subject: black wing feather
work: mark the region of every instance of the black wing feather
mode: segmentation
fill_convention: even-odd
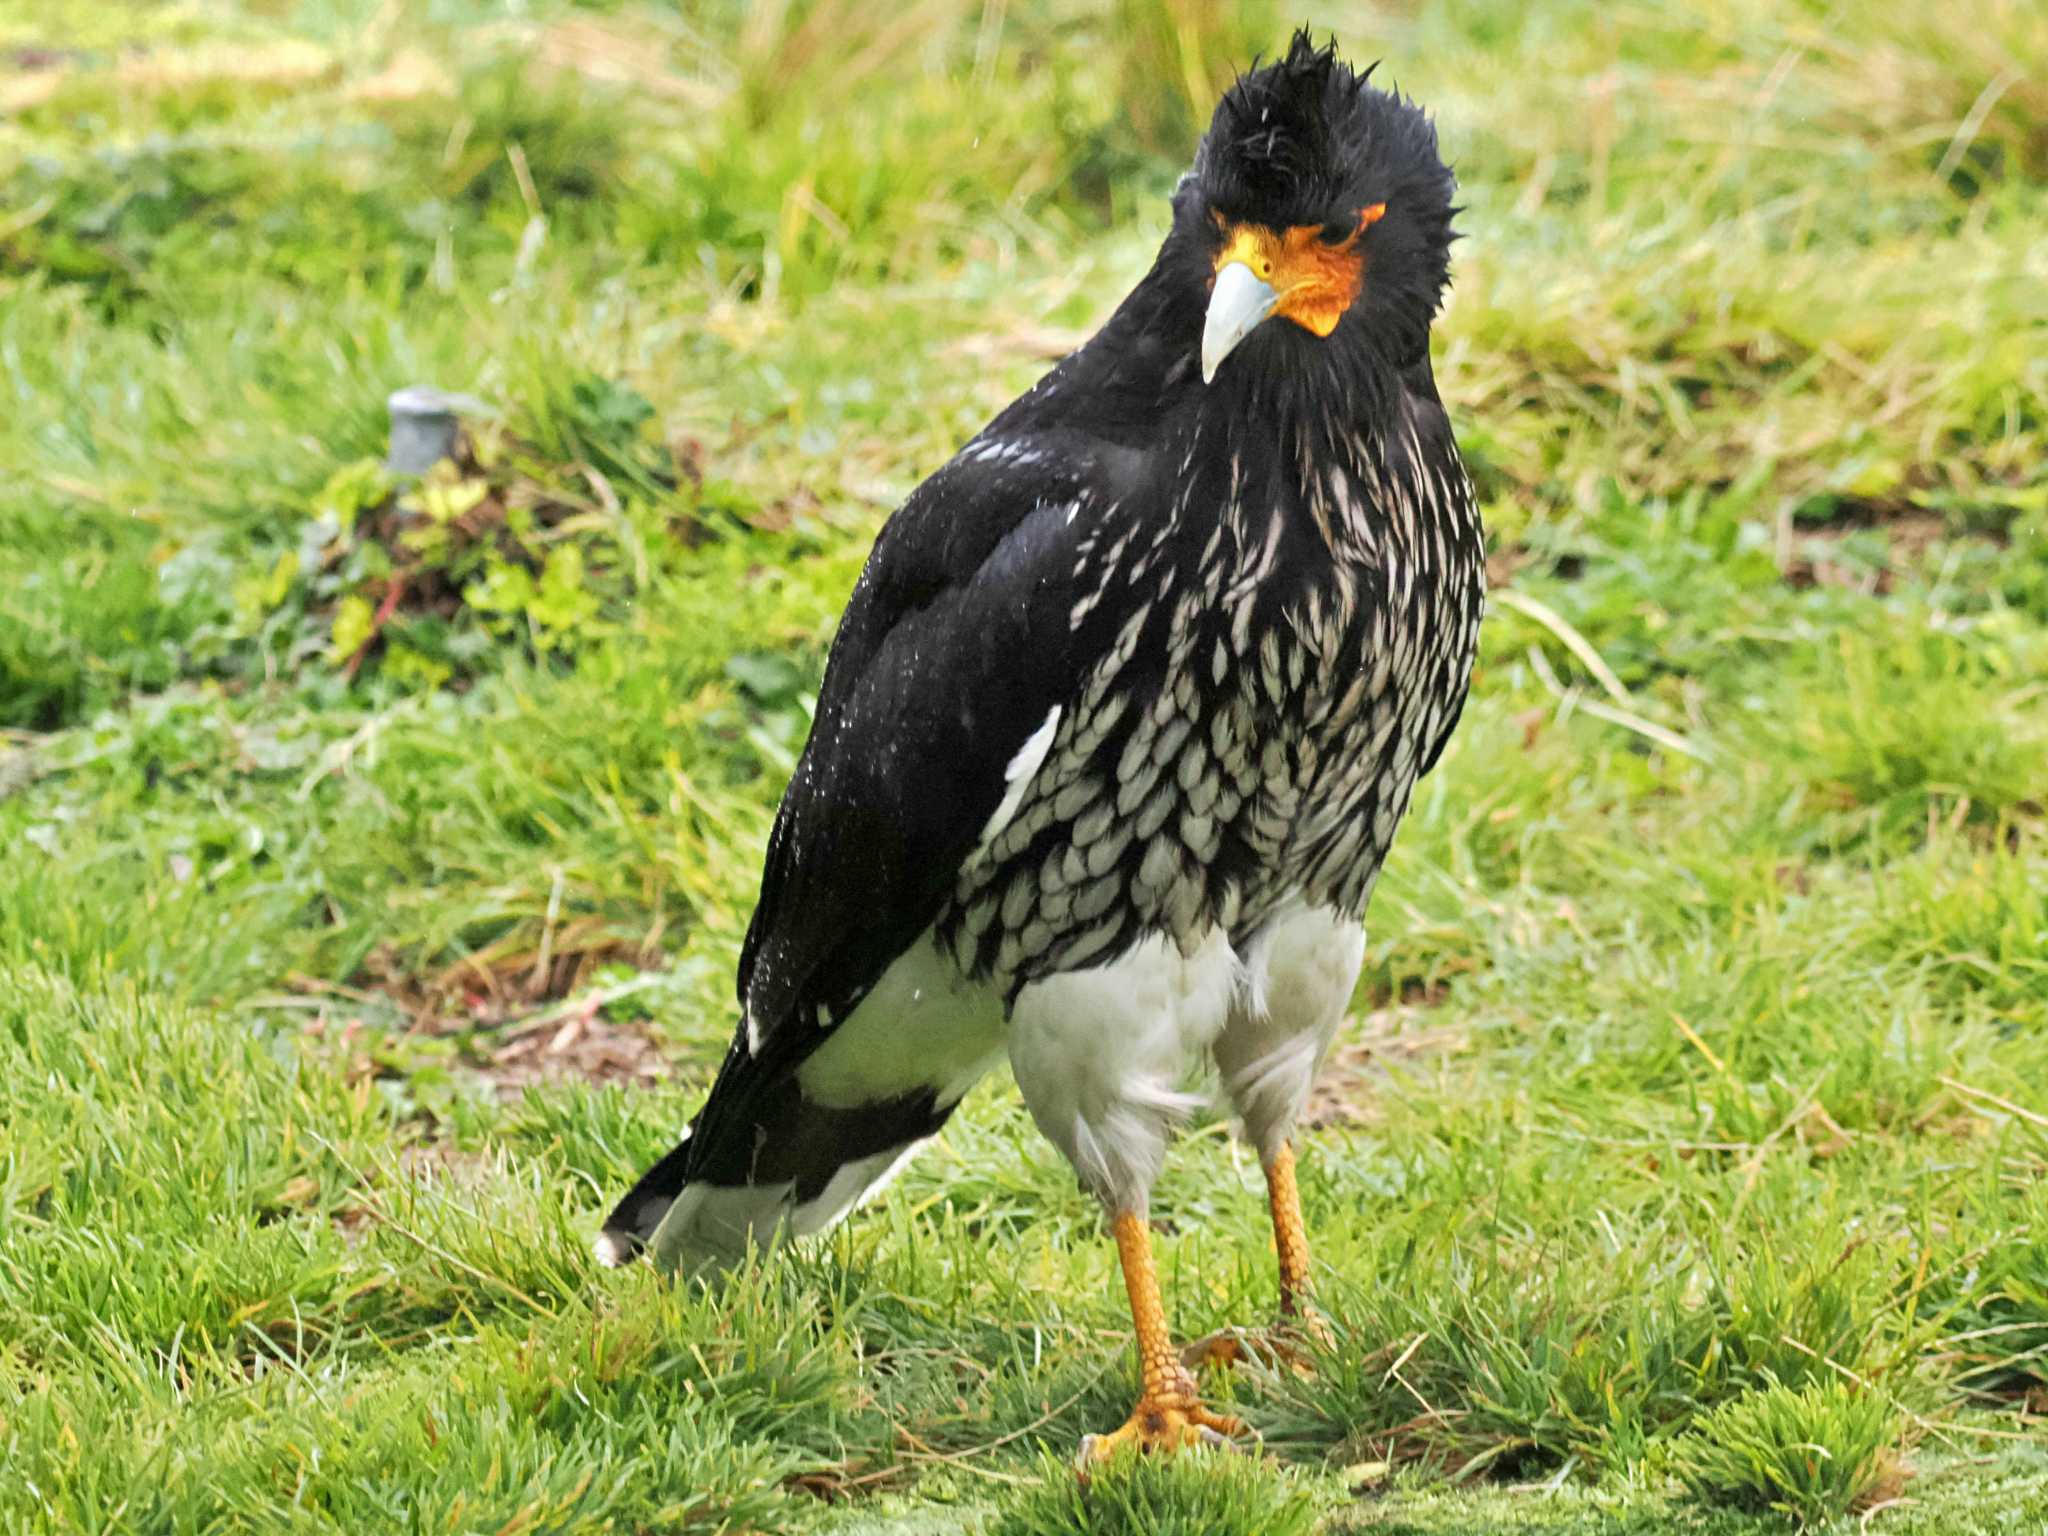
[[[1019,746],[1076,687],[1081,661],[1070,621],[1077,503],[1090,500],[1090,472],[1112,468],[1076,445],[1038,443],[1028,459],[976,456],[973,445],[923,484],[883,530],[853,593],[831,652],[811,734],[780,808],[737,974],[743,1021],[689,1141],[688,1177],[722,1183],[755,1177],[757,1112],[787,1093],[791,1075],[828,1035],[827,1017],[843,1016],[938,916],[961,868],[1006,789],[1005,772]]]

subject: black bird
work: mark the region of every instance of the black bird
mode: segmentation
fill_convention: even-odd
[[[1288,1138],[1361,968],[1363,911],[1416,780],[1437,761],[1465,699],[1485,595],[1480,518],[1430,369],[1429,332],[1446,284],[1455,186],[1425,113],[1301,34],[1282,59],[1241,78],[1225,96],[1172,204],[1172,226],[1151,269],[1109,321],[920,486],[880,533],[833,645],[810,738],[781,805],[737,976],[742,1021],[707,1101],[680,1143],[617,1206],[598,1241],[601,1258],[620,1264],[648,1245],[663,1266],[696,1268],[832,1224],[937,1132],[970,1086],[1007,1055],[1032,1117],[1109,1209],[1133,1308],[1144,1386],[1130,1421],[1083,1452],[1213,1441],[1242,1427],[1205,1409],[1169,1340],[1148,1243],[1147,1202],[1172,1124],[1193,1105],[1183,1075],[1206,1056],[1268,1173],[1286,1318],[1299,1316],[1309,1274]]]

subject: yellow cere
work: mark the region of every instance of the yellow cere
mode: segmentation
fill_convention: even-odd
[[[1364,279],[1364,256],[1359,237],[1386,211],[1383,202],[1358,210],[1356,227],[1343,241],[1328,241],[1322,226],[1294,226],[1280,233],[1258,224],[1227,224],[1219,213],[1214,217],[1227,238],[1213,269],[1218,272],[1232,262],[1241,263],[1280,295],[1271,313],[1291,320],[1319,337],[1327,337],[1359,293]]]

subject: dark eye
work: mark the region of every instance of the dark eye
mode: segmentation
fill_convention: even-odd
[[[1351,239],[1359,228],[1356,224],[1331,223],[1323,226],[1319,233],[1319,239],[1326,245],[1339,246]]]

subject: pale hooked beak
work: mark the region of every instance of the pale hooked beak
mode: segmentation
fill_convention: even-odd
[[[1201,352],[1203,383],[1210,383],[1221,363],[1251,331],[1267,318],[1281,297],[1272,286],[1255,275],[1249,266],[1239,261],[1229,261],[1218,271],[1207,310]]]

